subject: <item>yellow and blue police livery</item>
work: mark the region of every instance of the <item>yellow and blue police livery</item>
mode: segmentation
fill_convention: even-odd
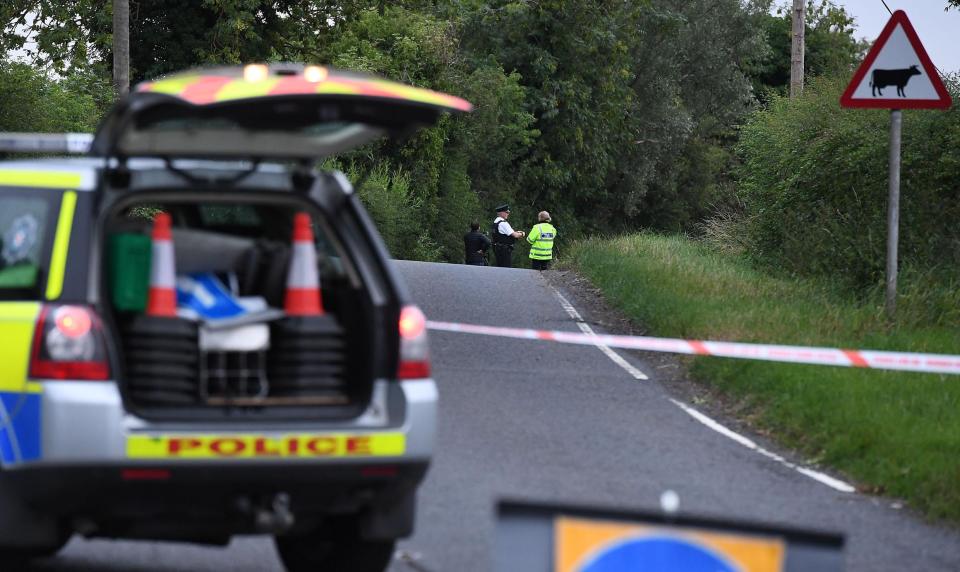
[[[41,309],[41,302],[78,301],[82,296],[82,288],[65,280],[69,266],[73,279],[83,281],[87,271],[77,262],[69,264],[69,252],[79,195],[86,195],[94,188],[92,169],[58,169],[55,163],[38,161],[27,163],[6,163],[0,170],[0,243],[0,336],[3,340],[0,350],[0,459],[5,467],[43,458],[42,419],[43,385],[30,379],[31,349],[36,336],[35,328]],[[89,215],[89,204],[83,201],[79,213]]]

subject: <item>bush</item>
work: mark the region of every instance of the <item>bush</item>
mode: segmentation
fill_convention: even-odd
[[[746,231],[752,248],[748,255],[767,266],[785,269],[791,273],[833,275],[862,293],[883,283],[886,255],[889,135],[890,113],[884,110],[841,110],[838,101],[848,78],[816,79],[800,99],[774,98],[767,110],[756,113],[743,129],[738,151],[744,161],[739,176],[746,213]],[[919,275],[940,277],[935,282],[957,281],[960,258],[960,228],[957,224],[960,206],[960,108],[947,111],[904,111],[902,154],[900,247],[900,266]]]
[[[485,219],[481,217],[482,209],[477,195],[471,188],[471,182],[467,172],[467,158],[461,153],[447,159],[440,182],[439,212],[441,213],[434,230],[438,241],[442,246],[442,259],[447,262],[462,263],[464,256],[464,247],[463,236],[469,229],[469,223],[477,219],[481,224],[482,229],[485,225]]]
[[[347,166],[346,173],[351,181],[363,181],[357,189],[358,195],[373,219],[392,257],[398,259],[408,259],[430,261],[438,261],[441,256],[441,248],[432,237],[429,227],[423,225],[419,218],[421,199],[414,196],[411,190],[409,175],[385,162],[380,162],[375,164],[365,181],[360,168],[355,165]],[[335,163],[327,163],[329,167],[337,168]]]

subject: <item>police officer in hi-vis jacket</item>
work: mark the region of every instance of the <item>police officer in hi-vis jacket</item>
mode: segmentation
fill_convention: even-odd
[[[551,223],[551,219],[550,214],[546,211],[541,211],[538,215],[539,224],[534,225],[526,239],[531,245],[529,255],[533,269],[542,271],[548,268],[553,257],[552,253],[554,241],[557,233],[556,229]]]

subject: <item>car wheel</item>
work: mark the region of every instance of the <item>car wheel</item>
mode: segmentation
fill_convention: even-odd
[[[304,534],[275,536],[275,542],[280,558],[288,572],[321,572],[325,571],[382,572],[388,567],[393,556],[395,544],[395,540],[366,540],[361,538],[354,519],[336,519],[325,521],[320,527]]]

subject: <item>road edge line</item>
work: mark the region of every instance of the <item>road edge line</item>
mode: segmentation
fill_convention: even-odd
[[[856,493],[856,488],[849,484],[819,471],[790,462],[780,455],[764,449],[747,437],[735,432],[690,406],[673,398],[669,398],[671,402],[703,425],[751,450],[756,452],[822,484],[843,493]]]
[[[763,448],[747,437],[735,432],[690,406],[673,398],[668,398],[671,402],[706,427],[724,436],[757,453],[826,486],[842,493],[856,493],[856,488],[848,483],[816,470],[787,461],[784,457]],[[575,322],[581,331],[587,335],[596,336],[596,334],[578,311],[560,292],[555,286],[549,285],[558,299],[562,307]],[[650,379],[642,372],[633,366],[608,346],[597,344],[596,346],[609,358],[635,378],[645,380]]]
[[[612,361],[631,375],[634,379],[646,381],[650,378],[643,372],[631,364],[624,358],[608,346],[597,343],[596,347],[608,357]],[[585,334],[592,336],[597,335],[589,324],[587,324],[575,307],[565,298],[555,286],[548,284],[551,289],[560,302],[561,306],[576,323],[579,329]]]

